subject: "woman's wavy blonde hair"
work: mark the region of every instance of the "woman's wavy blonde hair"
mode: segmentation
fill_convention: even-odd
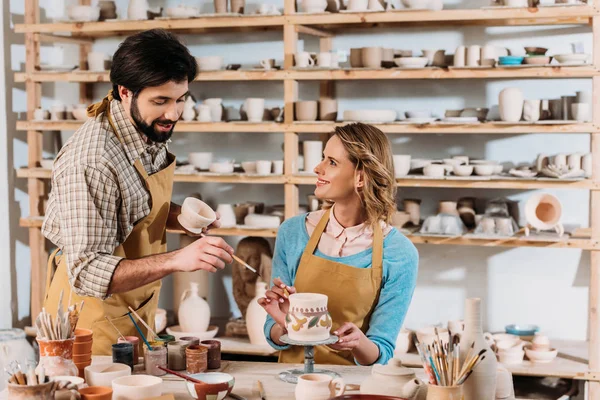
[[[390,224],[393,216],[396,211],[396,186],[391,145],[386,135],[380,130],[370,125],[359,123],[354,123],[336,128],[332,135],[340,139],[349,155],[349,158],[355,166],[355,174],[362,170],[364,184],[361,190],[356,190],[366,211],[366,224],[372,227],[380,221]],[[327,209],[332,207],[333,203],[325,202],[323,208]]]

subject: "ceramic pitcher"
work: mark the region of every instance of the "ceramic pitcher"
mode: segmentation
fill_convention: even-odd
[[[497,361],[493,354],[494,354],[484,336],[482,329],[481,306],[481,299],[477,298],[470,298],[465,300],[465,329],[461,338],[460,355],[461,363],[463,363],[472,343],[475,343],[472,354],[478,354],[482,349],[486,349],[487,355],[483,361],[478,364],[469,378],[465,381],[463,390],[464,394],[464,400],[495,400]],[[445,399],[445,397],[440,397],[440,399]]]
[[[262,345],[267,346],[269,345],[265,337],[264,330],[264,324],[267,317],[267,313],[262,306],[258,305],[258,299],[265,297],[265,295],[267,288],[267,283],[260,281],[256,281],[255,297],[250,302],[247,309],[245,318],[248,335],[252,345]]]
[[[316,374],[305,374],[300,376],[295,390],[295,400],[326,400],[336,396],[340,396],[344,394],[345,390],[343,379],[341,378],[332,379],[329,375],[314,373]],[[336,390],[336,389],[339,384],[340,388]]]
[[[190,282],[190,289],[183,292],[180,300],[180,304],[178,312],[178,316],[181,329],[183,332],[194,333],[206,332],[208,328],[210,319],[210,309],[208,304],[199,294],[199,285],[195,282]]]

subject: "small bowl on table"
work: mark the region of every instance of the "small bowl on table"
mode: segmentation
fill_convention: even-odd
[[[541,350],[534,350],[530,345],[525,348],[525,353],[528,359],[534,363],[550,363],[556,358],[558,353],[557,349]]]

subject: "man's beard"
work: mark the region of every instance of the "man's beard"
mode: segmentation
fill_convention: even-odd
[[[173,131],[176,121],[164,120],[158,119],[153,121],[150,125],[145,122],[142,117],[138,107],[137,100],[137,96],[132,99],[131,111],[131,115],[139,131],[143,134],[150,140],[153,142],[164,143],[168,141],[172,135]],[[164,132],[157,131],[156,127],[157,123],[160,123],[166,125],[172,124],[173,125],[170,131]]]

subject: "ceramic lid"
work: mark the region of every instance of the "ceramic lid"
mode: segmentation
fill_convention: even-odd
[[[372,374],[378,374],[390,376],[405,376],[403,377],[412,376],[416,376],[413,370],[409,368],[402,366],[401,360],[396,358],[391,358],[387,365],[383,365],[379,364],[373,366]]]

